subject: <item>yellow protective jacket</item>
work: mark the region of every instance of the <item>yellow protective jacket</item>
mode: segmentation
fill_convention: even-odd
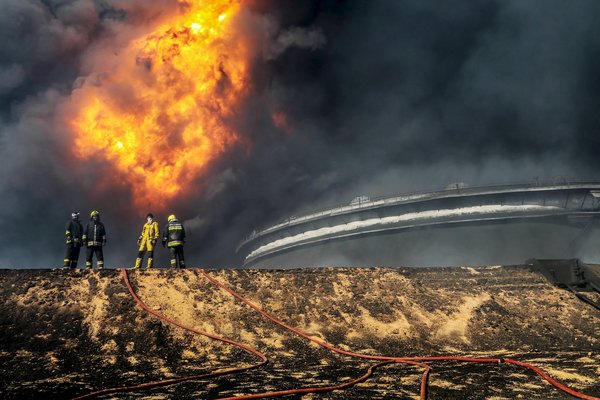
[[[143,227],[140,237],[139,236],[140,246],[139,251],[146,251],[144,250],[152,251],[159,236],[159,231],[158,222],[154,221],[150,223],[146,222]]]

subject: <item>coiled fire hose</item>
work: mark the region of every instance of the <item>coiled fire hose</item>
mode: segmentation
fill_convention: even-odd
[[[233,345],[243,349],[247,352],[260,358],[262,362],[249,366],[230,369],[197,375],[164,380],[136,385],[121,387],[111,388],[98,391],[71,399],[76,400],[93,398],[113,393],[128,392],[165,386],[191,380],[195,380],[215,377],[242,372],[258,368],[268,363],[268,358],[260,352],[244,344],[240,343],[221,337],[200,331],[194,328],[186,326],[152,309],[140,300],[131,286],[126,269],[122,268],[122,272],[125,283],[130,293],[135,301],[142,309],[164,321],[190,332]]]
[[[123,279],[131,295],[137,304],[147,312],[166,322],[193,333],[236,346],[260,358],[262,362],[249,366],[229,369],[203,374],[151,382],[137,385],[109,388],[73,398],[72,400],[89,399],[115,393],[122,393],[143,390],[171,385],[187,381],[210,378],[238,373],[255,369],[267,364],[270,360],[262,353],[244,344],[225,338],[210,334],[182,324],[152,309],[139,299],[130,282],[126,269],[122,268]],[[426,389],[426,380],[429,369],[426,365],[412,361],[402,361],[386,360],[369,367],[366,373],[360,377],[345,383],[333,386],[313,387],[269,392],[256,394],[222,398],[216,400],[247,399],[278,397],[288,395],[326,392],[345,389],[365,381],[371,377],[375,369],[393,363],[425,366],[426,370],[421,383],[422,394]]]
[[[475,363],[508,363],[528,369],[536,373],[553,386],[575,397],[586,400],[600,400],[600,398],[586,395],[572,389],[555,380],[538,367],[512,359],[492,358],[477,358],[450,356],[404,357],[380,356],[357,353],[340,349],[328,343],[315,338],[302,331],[287,324],[270,315],[239,294],[210,276],[206,271],[200,270],[201,274],[211,282],[232,295],[271,321],[321,346],[338,353],[361,358],[378,360],[383,361],[370,367],[364,375],[350,382],[334,386],[286,390],[223,398],[217,400],[248,399],[274,397],[297,394],[325,392],[347,388],[364,381],[371,377],[376,368],[393,363],[411,364],[420,366],[425,369],[422,378],[420,388],[420,399],[425,400],[427,396],[427,383],[430,367],[422,361],[453,361]],[[130,284],[126,270],[122,268],[123,277],[130,293],[138,305],[146,311],[165,321],[188,331],[237,346],[261,358],[261,362],[251,366],[225,370],[199,375],[171,379],[124,387],[106,389],[75,398],[73,400],[92,398],[112,393],[135,391],[174,384],[186,381],[213,377],[242,372],[260,367],[269,362],[266,356],[244,344],[196,330],[171,319],[155,311],[144,304],[138,297]]]
[[[361,358],[379,360],[386,360],[400,362],[411,361],[416,362],[439,361],[454,361],[472,363],[505,363],[514,365],[531,370],[537,374],[553,386],[570,395],[585,400],[600,400],[600,397],[596,397],[587,395],[574,390],[562,384],[551,377],[545,372],[536,366],[515,360],[499,358],[479,358],[448,356],[405,357],[379,356],[369,355],[343,350],[321,340],[315,338],[302,331],[287,324],[267,313],[236,292],[212,277],[205,270],[199,269],[200,273],[210,281],[265,317],[275,323],[297,334],[314,343],[338,353]],[[421,392],[421,398],[423,398],[423,389]]]

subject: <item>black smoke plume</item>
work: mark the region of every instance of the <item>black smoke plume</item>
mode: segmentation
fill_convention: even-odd
[[[345,203],[359,195],[377,196],[445,187],[450,182],[465,182],[471,185],[560,178],[567,180],[595,179],[600,167],[600,78],[600,3],[596,1],[518,0],[453,2],[443,1],[299,1],[247,0],[240,28],[256,37],[257,54],[253,61],[251,94],[232,125],[251,147],[233,147],[196,182],[199,189],[175,200],[165,215],[158,215],[161,225],[172,210],[185,222],[189,230],[188,259],[189,265],[232,266],[241,262],[234,250],[238,242],[252,230],[310,210]],[[85,221],[90,210],[99,208],[108,231],[107,261],[109,266],[131,265],[136,254],[135,243],[142,220],[132,206],[130,190],[126,185],[107,187],[101,183],[107,167],[96,159],[81,163],[70,156],[70,136],[57,115],[78,83],[89,75],[93,57],[152,21],[182,9],[178,1],[68,0],[23,1],[4,0],[0,21],[0,267],[53,267],[62,263],[63,226],[72,210],[81,210]],[[285,115],[283,122],[273,116]]]

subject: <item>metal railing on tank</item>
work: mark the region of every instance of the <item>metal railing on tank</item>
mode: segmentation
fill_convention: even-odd
[[[547,190],[569,188],[583,186],[597,186],[600,190],[600,181],[571,181],[567,176],[557,176],[551,181],[543,181],[536,177],[532,182],[512,184],[501,183],[489,185],[481,185],[471,186],[461,182],[449,184],[443,189],[383,196],[371,197],[362,195],[356,197],[347,205],[317,209],[299,217],[292,216],[279,221],[274,225],[254,230],[240,242],[236,250],[238,250],[246,244],[259,237],[290,226],[304,222],[340,214],[347,212],[377,207],[388,204],[398,204],[404,201],[424,200],[430,198],[449,196],[454,194],[461,195],[476,194],[480,192],[488,192],[512,190],[537,189]]]

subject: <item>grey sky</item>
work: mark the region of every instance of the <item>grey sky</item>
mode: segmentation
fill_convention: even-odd
[[[472,184],[499,183],[566,176],[573,180],[596,178],[599,169],[600,87],[600,2],[594,0],[413,1],[299,1],[255,0],[248,2],[247,28],[265,41],[253,62],[253,91],[231,126],[252,144],[252,152],[234,146],[213,163],[197,185],[207,189],[175,200],[170,208],[189,224],[188,258],[191,265],[228,266],[240,262],[233,252],[238,241],[252,230],[304,211],[350,201],[356,194],[373,196],[444,187],[447,183],[463,181]],[[101,187],[101,177],[108,172],[100,160],[77,161],[71,156],[69,138],[56,113],[68,101],[73,87],[88,74],[95,55],[158,16],[177,11],[176,1],[3,0],[0,30],[0,267],[48,267],[60,265],[63,249],[63,226],[73,208],[83,211],[85,221],[90,209],[100,209],[108,232],[107,262],[109,266],[130,265],[135,257],[135,239],[143,221],[133,212],[129,187]],[[273,124],[272,111],[286,112],[291,133]],[[167,211],[158,217],[162,226]]]

